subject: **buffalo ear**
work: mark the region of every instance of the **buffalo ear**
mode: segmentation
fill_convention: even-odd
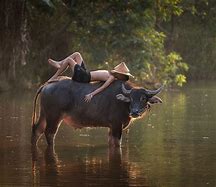
[[[154,96],[150,98],[149,97],[148,101],[151,105],[152,104],[162,103],[162,101],[159,97],[155,96]]]
[[[130,102],[130,99],[122,94],[117,94],[116,97],[117,99],[122,101],[125,102]]]

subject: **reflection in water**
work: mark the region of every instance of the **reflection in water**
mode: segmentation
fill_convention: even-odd
[[[131,163],[123,159],[121,149],[109,149],[105,147],[91,148],[86,147],[84,148],[76,148],[66,147],[63,149],[58,150],[60,155],[56,154],[55,149],[48,147],[44,152],[37,149],[32,150],[33,176],[34,185],[57,186],[66,186],[71,183],[75,186],[86,186],[90,185],[107,186],[146,186],[146,180],[145,176],[142,176],[137,163]]]
[[[197,84],[184,88],[184,91],[163,93],[161,97],[164,102],[162,105],[155,105],[145,119],[135,121],[131,127],[128,135],[123,134],[122,150],[112,150],[108,148],[107,141],[107,128],[75,130],[67,126],[62,125],[56,138],[56,150],[46,148],[46,143],[44,137],[39,143],[39,149],[31,149],[30,141],[31,131],[31,118],[33,93],[6,93],[0,95],[0,130],[1,134],[0,139],[0,186],[37,186],[41,185],[46,186],[164,186],[168,187],[179,186],[216,186],[216,151],[215,147],[216,143],[216,128],[215,124],[216,118],[216,88],[215,84],[204,85],[195,83]]]
[[[44,153],[36,147],[35,147],[33,148],[32,149],[32,174],[33,184],[37,186],[38,185],[48,185],[49,183],[50,182],[46,182],[49,181],[52,183],[49,185],[54,184],[58,185],[57,180],[56,182],[57,176],[60,176],[61,174],[59,170],[60,166],[60,163],[54,149],[51,147],[47,147],[46,151]],[[46,179],[48,180],[46,181],[43,180]]]

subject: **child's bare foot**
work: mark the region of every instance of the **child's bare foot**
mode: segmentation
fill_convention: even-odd
[[[48,63],[57,68],[58,70],[60,67],[60,63],[58,63],[58,62],[51,59],[48,59]]]

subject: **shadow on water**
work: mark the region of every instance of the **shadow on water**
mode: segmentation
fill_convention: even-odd
[[[189,85],[180,91],[174,92],[164,92],[161,96],[164,102],[162,105],[157,105],[153,107],[149,115],[144,119],[138,120],[131,126],[129,134],[123,134],[122,150],[113,150],[108,148],[107,141],[107,129],[103,128],[75,130],[62,124],[56,137],[56,150],[46,148],[46,143],[44,137],[39,141],[39,148],[35,149],[31,149],[30,141],[31,131],[31,120],[33,93],[6,93],[0,95],[0,130],[1,134],[0,139],[0,186],[162,186],[171,187],[194,186],[199,187],[216,185],[216,151],[215,147],[216,143],[216,128],[215,124],[216,118],[216,88],[215,83],[210,84],[196,83]]]

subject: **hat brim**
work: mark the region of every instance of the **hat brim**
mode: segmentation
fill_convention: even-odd
[[[111,70],[112,73],[116,73],[126,75],[134,78],[134,76],[129,73],[125,73],[114,70]]]

